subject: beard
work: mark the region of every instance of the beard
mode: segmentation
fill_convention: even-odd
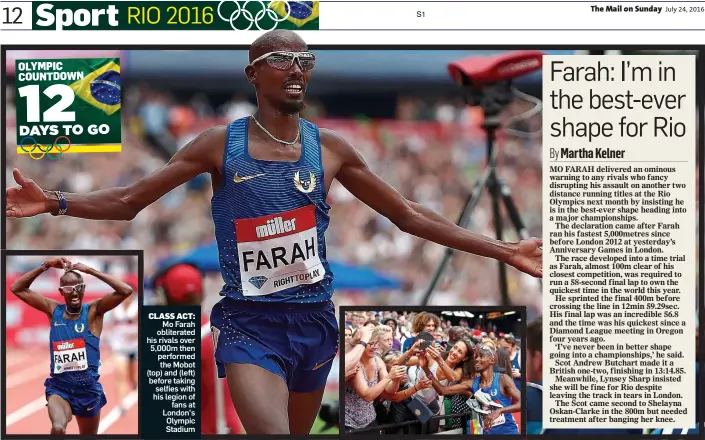
[[[279,111],[282,113],[288,115],[294,115],[300,113],[304,109],[305,105],[304,100],[298,101],[299,100],[293,101],[281,101]]]

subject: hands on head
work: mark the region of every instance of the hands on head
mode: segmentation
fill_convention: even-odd
[[[62,269],[66,271],[73,265],[67,258],[63,257],[54,257],[45,261],[45,264],[53,268]]]
[[[6,217],[18,218],[23,217],[29,217],[48,212],[47,196],[43,190],[31,179],[25,178],[16,167],[13,171],[14,179],[18,185],[6,189]]]
[[[59,269],[63,269],[65,271],[75,271],[82,272],[86,273],[90,268],[82,263],[73,263],[65,257],[53,257],[46,261],[45,260],[45,264],[51,267]]]

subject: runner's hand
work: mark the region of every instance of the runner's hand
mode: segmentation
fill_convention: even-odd
[[[88,273],[88,271],[92,270],[91,268],[81,263],[77,263],[72,265],[71,265],[69,269],[67,270],[74,270],[79,272]]]
[[[20,218],[21,217],[29,217],[48,212],[48,198],[42,189],[31,179],[25,178],[16,167],[13,171],[13,176],[18,185],[10,188],[6,188],[6,217]]]
[[[59,269],[63,269],[65,270],[69,268],[72,264],[71,263],[67,258],[63,257],[54,257],[50,259],[45,261],[45,264],[51,267]]]
[[[542,240],[537,238],[532,238],[520,241],[513,253],[508,262],[508,263],[519,270],[535,277],[542,278]]]
[[[500,410],[498,409],[494,409],[490,414],[485,417],[484,424],[484,428],[486,431],[490,430],[495,419],[497,419],[501,414]]]

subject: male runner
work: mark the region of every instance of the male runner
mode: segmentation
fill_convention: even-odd
[[[373,174],[355,148],[334,131],[319,128],[299,116],[316,58],[299,36],[291,31],[271,31],[259,37],[251,46],[245,75],[256,91],[259,106],[255,114],[203,132],[175,154],[167,165],[130,186],[79,194],[45,191],[17,170],[12,171],[19,186],[7,189],[7,217],[26,217],[44,213],[105,220],[129,220],[165,194],[202,173],[211,173],[213,186],[212,211],[224,282],[221,301],[212,310],[211,322],[217,346],[216,359],[222,376],[226,375],[234,404],[248,434],[308,434],[315,420],[338,343],[338,328],[331,299],[333,275],[327,262],[324,235],[329,223],[327,192],[335,178],[355,196],[408,233],[459,250],[502,261],[536,277],[542,276],[541,240],[533,238],[517,243],[506,243],[469,232],[427,208],[404,198],[392,187]]]
[[[18,298],[32,307],[46,314],[50,321],[50,377],[44,382],[52,435],[65,435],[67,426],[74,415],[81,435],[96,435],[99,429],[101,409],[107,402],[102,386],[98,381],[100,361],[100,339],[105,313],[115,308],[134,292],[128,284],[80,263],[72,264],[65,258],[57,257],[46,261],[39,267],[25,274],[13,283],[11,290]],[[34,280],[52,267],[66,270],[60,279],[59,291],[63,297],[65,305],[29,289]],[[89,274],[108,284],[115,291],[89,304],[82,303],[85,289],[83,278],[79,272]]]
[[[483,345],[477,351],[475,357],[475,364],[476,370],[479,374],[475,379],[472,385],[472,390],[474,394],[480,390],[490,396],[493,402],[500,404],[502,408],[488,408],[492,412],[485,417],[485,421],[483,429],[484,434],[492,435],[519,434],[518,427],[512,413],[521,411],[521,399],[520,392],[509,375],[493,371],[497,356],[494,349]]]

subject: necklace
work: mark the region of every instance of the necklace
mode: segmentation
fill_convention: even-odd
[[[273,135],[265,128],[264,128],[254,116],[255,115],[251,115],[251,118],[261,130],[265,132],[268,136],[277,142],[283,144],[292,146],[296,144],[299,140],[301,133],[300,127],[298,128],[296,138],[290,142],[279,139]]]
[[[80,314],[82,310],[82,306],[81,305],[81,309],[77,312],[74,313],[68,310],[68,308],[65,309],[66,313],[72,315],[78,315]]]

